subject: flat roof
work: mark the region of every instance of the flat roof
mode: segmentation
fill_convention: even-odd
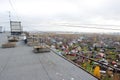
[[[0,48],[0,80],[98,80],[98,79],[92,76],[83,70],[74,65],[68,61],[66,60],[54,53],[53,52],[43,53],[36,54],[32,52],[33,48],[34,47],[29,47],[23,44],[21,40],[20,42],[17,43],[17,47],[13,48],[9,48],[5,49]],[[1,38],[2,37],[0,41],[0,45],[4,42],[6,42],[5,34],[0,34]]]

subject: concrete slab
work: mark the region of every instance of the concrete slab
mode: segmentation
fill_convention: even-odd
[[[17,47],[13,48],[4,49],[0,48],[0,80],[98,80],[86,72],[69,62],[52,52],[46,53],[34,54],[32,51],[33,48],[31,47],[25,46],[24,44],[20,45],[20,42],[19,42]],[[1,44],[3,40],[1,40],[0,42]],[[4,37],[4,36],[5,35],[1,36]],[[1,38],[4,39],[6,38]]]

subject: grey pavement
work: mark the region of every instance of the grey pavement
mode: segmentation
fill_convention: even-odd
[[[43,53],[35,54],[32,52],[33,48],[31,47],[29,47],[23,44],[20,44],[23,42],[21,41],[17,43],[17,47],[13,48],[8,48],[4,49],[0,48],[0,80],[98,80],[83,70],[77,67],[71,63],[67,61],[59,56],[52,52],[47,53]],[[0,34],[0,45],[4,42],[8,41],[7,40],[6,35],[4,34]]]

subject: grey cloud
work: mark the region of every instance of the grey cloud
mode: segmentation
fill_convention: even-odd
[[[32,26],[38,25],[38,26],[43,23],[46,22],[46,23],[50,21],[64,21],[62,20],[66,21],[71,22],[79,21],[79,23],[84,24],[91,24],[95,23],[96,18],[99,18],[99,16],[102,20],[107,21],[111,20],[116,21],[120,21],[120,0],[105,0],[98,6],[91,7],[92,5],[92,4],[88,6],[86,5],[82,5],[83,1],[84,0],[62,0],[63,3],[65,1],[69,3],[74,3],[72,4],[78,8],[79,9],[75,9],[79,11],[74,12],[70,11],[71,12],[64,12],[58,13],[55,15],[44,15],[44,16],[37,14],[39,15],[31,15],[33,16],[25,15],[25,16],[21,14],[17,15],[19,16],[21,21],[24,26],[29,26],[34,27]],[[5,22],[9,21],[8,14],[7,10],[6,12],[2,12],[0,11],[0,20],[1,22]],[[3,2],[6,6],[5,2],[8,2],[8,0],[0,0],[0,5]],[[17,20],[15,15],[14,17],[14,14],[12,10],[12,18],[13,20]],[[9,24],[0,23],[2,24],[0,25],[6,26]],[[19,2],[19,1],[24,3],[24,0],[19,0],[15,2]],[[51,0],[51,2],[58,1],[56,0]],[[46,2],[49,0],[45,0]],[[1,11],[2,8],[0,8]],[[39,0],[34,0],[37,1]],[[95,2],[90,2],[93,3]],[[85,0],[87,1],[89,0]],[[85,4],[85,2],[83,3]]]

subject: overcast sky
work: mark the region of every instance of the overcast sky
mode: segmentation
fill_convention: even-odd
[[[4,29],[9,29],[9,10],[11,13],[11,19],[14,20],[20,20],[22,23],[23,28],[24,26],[24,30],[33,30],[40,31],[38,30],[45,31],[70,31],[89,32],[120,32],[120,10],[120,0],[0,0],[0,26],[2,26],[6,28]],[[112,30],[94,29],[77,27],[73,27],[77,25],[81,25],[89,27],[108,28],[119,29],[119,30]],[[105,26],[107,25],[118,25],[116,26]],[[67,24],[68,25],[69,23],[69,26],[63,26]],[[101,24],[99,25],[93,25],[95,24]]]

